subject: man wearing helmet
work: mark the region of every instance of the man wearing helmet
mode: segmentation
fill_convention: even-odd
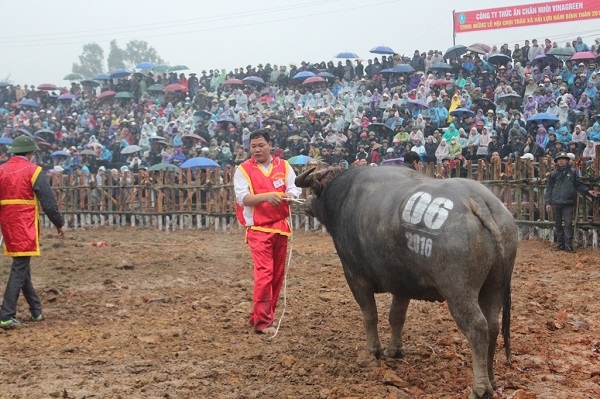
[[[18,295],[22,292],[29,305],[32,321],[43,321],[41,302],[31,281],[30,262],[31,256],[40,256],[39,233],[39,209],[38,200],[44,212],[56,227],[60,238],[64,238],[65,231],[63,218],[58,209],[57,202],[46,177],[42,172],[42,168],[31,162],[34,152],[39,150],[35,142],[29,136],[19,136],[13,142],[8,152],[14,154],[9,161],[0,166],[0,226],[4,242],[4,255],[14,257],[0,310],[0,328],[12,328],[19,325],[16,315]]]

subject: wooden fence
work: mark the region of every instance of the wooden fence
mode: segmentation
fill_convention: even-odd
[[[235,199],[232,168],[168,171],[149,171],[107,173],[103,176],[92,175],[84,176],[53,174],[50,181],[67,224],[71,229],[105,226],[128,226],[171,231],[179,229],[212,229],[220,232],[240,227],[235,216]],[[547,218],[545,210],[544,193],[547,175],[555,168],[552,160],[548,158],[535,163],[527,160],[488,163],[483,161],[454,166],[454,170],[444,170],[441,165],[428,164],[423,167],[427,175],[439,178],[452,174],[476,180],[487,186],[513,214],[519,226],[519,239],[538,237],[553,241],[552,220]],[[579,196],[576,211],[576,241],[581,246],[598,246],[598,231],[600,227],[599,200]],[[305,215],[301,206],[292,205],[292,228],[297,229],[325,231],[317,220]],[[582,180],[593,185],[600,169],[600,159],[596,159],[592,165],[581,164]],[[44,226],[50,227],[50,221],[44,216]]]

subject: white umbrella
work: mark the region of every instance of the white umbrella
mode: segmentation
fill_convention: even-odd
[[[121,152],[121,154],[131,154],[140,151],[142,148],[136,145],[130,145],[122,149]]]

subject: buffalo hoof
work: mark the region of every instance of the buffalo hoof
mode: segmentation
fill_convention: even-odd
[[[384,352],[384,356],[388,358],[403,358],[404,356],[404,347],[388,347]]]
[[[383,352],[383,351],[381,347],[376,347],[378,348],[369,348],[369,352],[378,360],[382,358]]]
[[[477,394],[475,390],[472,390],[469,396],[469,399],[494,399],[495,397],[495,392],[493,391],[486,391],[484,392],[480,395]]]

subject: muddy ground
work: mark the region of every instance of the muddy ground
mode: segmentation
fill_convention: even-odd
[[[50,229],[43,232],[42,258],[33,258],[33,279],[44,304],[45,321],[38,323],[26,322],[16,330],[0,331],[0,398],[451,398],[467,398],[472,380],[471,359],[466,340],[457,329],[444,304],[411,301],[404,338],[407,357],[399,360],[376,360],[366,353],[361,315],[343,277],[342,270],[328,234],[301,232],[296,234],[288,277],[287,306],[278,337],[268,342],[246,325],[252,299],[252,266],[242,232],[220,233],[192,231],[169,233],[126,228],[69,231],[67,240],[58,240]],[[580,249],[574,254],[553,251],[549,243],[532,241],[520,243],[513,283],[512,366],[505,365],[501,337],[495,368],[500,386],[497,397],[518,399],[535,398],[600,399],[600,250]],[[386,344],[390,333],[386,315],[390,300],[388,294],[378,296],[382,342]],[[0,288],[3,293],[11,258],[0,259]],[[20,298],[18,317],[24,322],[29,317],[26,303]],[[109,247],[93,247],[90,242],[107,241]]]

